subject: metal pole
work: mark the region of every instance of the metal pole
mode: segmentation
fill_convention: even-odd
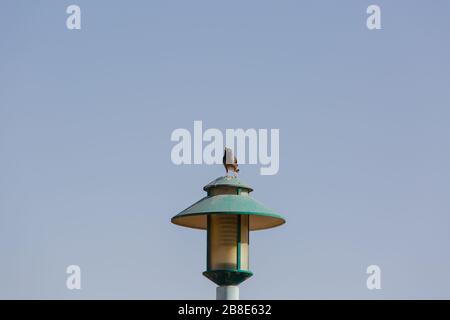
[[[239,300],[239,287],[237,286],[218,286],[216,290],[216,300]]]

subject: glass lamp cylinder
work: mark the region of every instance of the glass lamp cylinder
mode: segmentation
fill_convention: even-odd
[[[207,235],[208,239],[207,252],[207,270],[221,270],[236,271],[249,269],[249,215],[219,214],[213,214],[208,216],[208,224]]]

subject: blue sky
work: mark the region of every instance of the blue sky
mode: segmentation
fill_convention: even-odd
[[[214,284],[200,274],[205,268],[206,233],[169,224],[171,217],[203,196],[202,186],[224,173],[223,166],[192,165],[176,166],[170,160],[172,130],[179,128],[193,129],[193,120],[202,120],[205,128],[280,128],[280,170],[275,176],[260,176],[259,165],[242,165],[240,177],[255,188],[254,197],[287,217],[287,224],[276,229],[251,233],[250,263],[254,276],[241,286],[242,299],[355,298],[450,298],[450,196],[450,122],[449,1],[422,1],[189,1],[1,1],[0,6],[0,281],[0,298],[63,298],[211,299],[215,294]],[[67,291],[65,267],[77,263],[82,269],[82,290]],[[366,7],[375,2],[382,9],[382,30],[370,31],[366,28]],[[66,27],[66,7],[74,3],[82,8],[82,30],[69,31]],[[366,289],[366,266],[377,263],[382,271],[382,290]]]

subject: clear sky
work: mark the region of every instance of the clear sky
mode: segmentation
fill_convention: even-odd
[[[240,177],[255,188],[254,197],[287,217],[287,224],[279,228],[251,233],[250,263],[254,276],[241,286],[241,299],[351,298],[450,298],[450,36],[450,1],[390,1],[205,1],[33,1],[1,0],[0,13],[0,298],[71,298],[206,299],[215,298],[215,285],[200,274],[205,270],[206,233],[172,225],[169,218],[205,195],[201,187],[224,173],[222,165],[174,165],[170,159],[172,130],[179,128],[193,129],[193,120],[202,120],[205,128],[280,128],[280,171],[274,176],[260,176],[259,165],[241,165]],[[369,31],[366,26],[366,8],[375,2],[382,9],[382,30]],[[77,3],[82,11],[82,30],[66,29],[66,6]],[[366,289],[366,268],[373,263],[382,268],[382,290]],[[66,266],[78,264],[82,271],[82,290],[66,289]]]

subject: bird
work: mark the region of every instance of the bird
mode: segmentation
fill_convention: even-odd
[[[233,152],[232,149],[225,147],[224,149],[223,164],[225,168],[226,172],[226,176],[228,177],[228,172],[229,170],[233,172],[234,172],[234,176],[236,177],[238,172],[239,172],[238,165],[236,157],[233,156]]]

